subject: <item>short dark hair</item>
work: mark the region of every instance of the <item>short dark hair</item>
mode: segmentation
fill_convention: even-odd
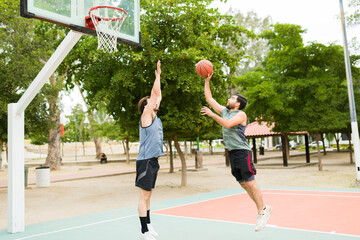
[[[237,96],[237,100],[240,104],[239,110],[241,110],[245,108],[247,104],[247,99],[242,95],[238,93],[234,94]]]
[[[143,97],[139,102],[138,105],[139,114],[140,113],[142,114],[146,105],[147,105],[147,101],[150,97],[148,96]]]

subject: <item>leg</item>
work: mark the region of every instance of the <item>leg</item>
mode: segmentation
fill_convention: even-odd
[[[147,210],[150,209],[150,199],[152,192],[153,191],[147,191],[140,188],[139,187],[140,191],[140,196],[138,206],[138,212],[140,217],[146,217],[147,215]]]
[[[255,180],[251,180],[253,181],[243,182],[240,183],[240,184],[247,192],[250,197],[255,203],[257,207],[258,213],[259,214],[261,214],[264,208],[264,205],[261,191],[258,186]]]

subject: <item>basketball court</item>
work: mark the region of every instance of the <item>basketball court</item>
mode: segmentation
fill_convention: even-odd
[[[251,239],[286,240],[290,239],[299,240],[307,239],[338,240],[360,239],[360,223],[357,216],[360,211],[360,191],[355,189],[321,189],[299,188],[263,188],[263,196],[266,203],[272,206],[274,210],[266,228],[260,232],[254,232],[254,226],[256,221],[255,206],[246,193],[240,188],[232,189],[200,194],[182,198],[152,203],[152,222],[160,236],[156,239],[172,240],[195,239],[225,239],[229,240],[236,239]],[[26,226],[26,232],[12,234],[5,230],[0,231],[0,239],[5,240],[15,239],[19,240],[26,239],[42,240],[73,239],[84,239],[89,240],[94,239],[125,239],[132,240],[139,239],[140,227],[136,205],[132,207],[124,208],[53,221],[30,225]]]
[[[38,92],[78,41],[83,34],[97,35],[99,40],[99,48],[111,53],[117,51],[116,46],[118,42],[134,46],[141,46],[140,21],[140,0],[115,1],[111,0],[20,0],[21,8],[21,16],[43,20],[70,28],[71,30],[17,103],[9,104],[8,122],[9,148],[9,182],[8,187],[9,217],[9,230],[0,230],[0,239],[32,239],[37,240],[90,239],[119,239],[134,240],[139,238],[140,228],[136,203],[133,207],[117,209],[75,217],[25,226],[24,219],[25,208],[24,189],[24,152],[18,149],[24,149],[24,111]],[[264,231],[256,233],[253,228],[256,221],[256,207],[241,188],[227,190],[195,195],[183,198],[153,203],[151,209],[153,211],[151,219],[160,236],[156,239],[172,240],[195,239],[266,239],[270,240],[335,239],[360,239],[360,222],[358,218],[360,211],[360,191],[350,189],[296,189],[274,188],[263,189],[264,201],[273,207],[274,211]]]

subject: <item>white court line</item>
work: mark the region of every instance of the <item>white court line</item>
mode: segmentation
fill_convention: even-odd
[[[354,235],[337,233],[334,231],[330,232],[326,232],[313,230],[300,229],[294,228],[280,227],[276,225],[272,225],[268,224],[270,225],[266,225],[266,227],[282,229],[288,230],[292,230],[306,232],[312,232],[316,233],[327,234],[343,236],[351,237],[355,237],[359,238],[359,235]],[[209,219],[193,217],[178,216],[172,215],[163,214],[157,213],[152,213],[154,214],[166,216],[171,217],[181,218],[192,219],[217,222],[227,223],[231,223],[235,224],[244,225],[255,226],[255,224],[246,223],[230,221],[222,220]]]
[[[205,200],[202,200],[195,202],[181,204],[169,207],[162,208],[160,209],[154,210],[154,212],[159,211],[175,208],[179,207],[186,206],[194,204],[202,203],[210,201],[234,196],[242,194],[246,194],[246,192],[241,192],[243,193],[238,193],[230,195],[224,196],[219,197]],[[360,198],[360,196],[354,196],[338,195],[334,195],[316,194],[305,194],[287,193],[270,193],[262,191],[263,196],[265,194],[284,195],[292,195],[315,196],[328,197],[326,196],[335,197],[341,197],[356,198]],[[290,191],[288,190],[268,190],[271,191]],[[297,190],[290,190],[293,191],[299,191]],[[265,189],[263,190],[267,190],[269,189]]]
[[[263,196],[264,194],[273,195],[287,195],[304,196],[311,196],[328,197],[339,197],[344,198],[342,197],[349,198],[360,198],[360,196],[354,196],[338,195],[334,195],[318,194],[304,194],[288,193],[274,193],[262,192]]]
[[[82,225],[75,227],[67,228],[59,230],[37,234],[25,237],[15,239],[15,240],[19,240],[28,239],[41,236],[48,235],[61,232],[77,229],[82,228],[99,224],[115,221],[120,220],[131,217],[135,216],[139,216],[136,214],[132,215],[126,216],[125,217],[117,218],[101,221],[88,224]]]
[[[93,223],[89,224],[81,225],[76,227],[68,228],[50,232],[43,233],[25,237],[15,239],[15,240],[19,240],[28,239],[40,236],[48,235],[60,232],[68,231],[70,230],[82,228],[90,226],[108,222],[124,219],[129,217],[138,216],[136,213],[135,215],[131,215],[119,218],[111,219],[103,221]],[[154,212],[167,209],[189,205],[199,203],[205,202],[209,201],[223,198],[228,197],[234,196],[234,194],[230,195],[229,195],[211,199],[196,202],[181,204],[176,206],[168,207],[161,209],[155,210]],[[245,194],[245,192],[236,194],[235,195],[241,194]]]

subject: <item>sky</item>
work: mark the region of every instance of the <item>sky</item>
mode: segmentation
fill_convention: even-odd
[[[325,44],[337,42],[336,43],[342,46],[343,42],[342,28],[340,18],[340,9],[339,0],[258,0],[228,0],[226,4],[217,1],[214,6],[218,7],[221,13],[226,13],[228,9],[239,10],[243,15],[250,11],[254,11],[261,19],[270,15],[274,23],[288,23],[300,25],[303,29],[307,29],[307,33],[303,35],[304,42],[314,41]],[[360,34],[359,27],[354,28],[347,28],[348,41],[353,37]],[[348,6],[349,0],[343,0],[343,4],[345,13],[345,19],[348,11],[350,11]]]
[[[342,25],[339,17],[340,15],[340,9],[339,0],[254,0],[228,0],[226,4],[217,1],[212,6],[217,7],[221,13],[226,13],[231,7],[234,11],[239,10],[243,15],[250,11],[257,13],[260,18],[264,18],[268,16],[272,18],[273,23],[288,23],[300,25],[303,29],[307,29],[307,33],[303,34],[304,43],[312,41],[325,44],[335,43],[339,45],[343,45]],[[66,122],[65,115],[70,115],[72,107],[79,103],[84,106],[83,100],[76,86],[74,90],[67,97],[64,93],[62,103],[64,112],[61,117],[61,122]],[[356,36],[360,36],[360,26],[358,27],[346,27],[348,44],[352,38]],[[350,10],[348,6],[349,0],[343,0],[343,4],[345,13],[345,19]],[[357,53],[350,49],[351,54],[360,54]]]

